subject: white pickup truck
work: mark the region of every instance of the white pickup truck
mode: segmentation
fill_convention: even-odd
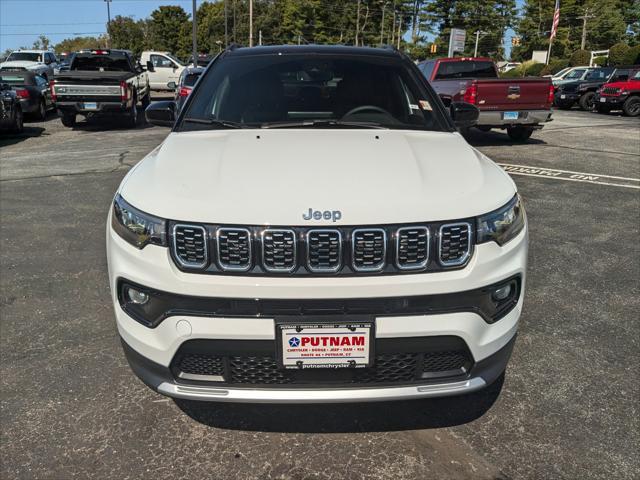
[[[153,90],[174,90],[175,87],[171,88],[168,84],[172,83],[177,84],[180,76],[182,72],[186,67],[183,63],[170,53],[163,51],[143,51],[141,55],[140,62],[145,66],[149,61],[153,66],[155,71],[148,73],[150,88]]]
[[[52,79],[54,75],[54,69],[58,67],[57,59],[54,53],[46,50],[21,50],[14,51],[8,56],[4,62],[0,63],[0,70],[29,70],[43,76],[48,80]]]

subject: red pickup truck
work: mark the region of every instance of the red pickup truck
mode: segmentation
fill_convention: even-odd
[[[535,129],[542,129],[542,124],[551,120],[551,108],[554,97],[554,88],[549,78],[499,78],[496,64],[489,58],[478,58],[457,57],[428,60],[419,63],[418,67],[445,103],[463,101],[476,105],[480,111],[479,118],[476,127],[483,131],[488,131],[493,128],[506,129],[508,134],[513,140],[526,141]]]

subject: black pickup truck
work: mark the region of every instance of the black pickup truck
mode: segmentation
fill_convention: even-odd
[[[129,51],[121,50],[83,50],[74,55],[68,70],[58,73],[51,82],[51,93],[64,127],[74,127],[78,113],[87,117],[93,116],[124,115],[128,126],[135,127],[138,118],[137,105],[141,104],[145,109],[150,102],[150,92],[148,76],[144,68],[135,61]],[[153,65],[147,65],[147,70],[153,71]]]

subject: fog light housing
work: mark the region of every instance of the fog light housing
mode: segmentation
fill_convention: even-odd
[[[138,305],[142,305],[146,304],[149,300],[149,295],[146,293],[131,287],[127,288],[127,297],[129,301],[133,303]]]
[[[510,283],[501,286],[495,289],[492,294],[492,298],[496,301],[501,302],[509,298],[515,286],[512,281]]]

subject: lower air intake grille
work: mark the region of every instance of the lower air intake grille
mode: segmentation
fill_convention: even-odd
[[[184,380],[211,381],[219,384],[256,386],[281,385],[316,387],[338,387],[342,385],[365,384],[416,384],[428,379],[462,376],[468,373],[473,363],[467,350],[446,351],[418,353],[404,352],[380,353],[376,355],[373,366],[368,368],[348,369],[280,369],[273,354],[255,355],[216,355],[189,353],[177,356],[173,363],[172,369],[177,377]]]
[[[386,249],[386,234],[384,230],[380,229],[372,229],[368,230],[362,229],[353,230],[352,237],[352,244],[353,266],[356,271],[377,271],[383,268],[385,263]]]
[[[175,225],[173,232],[173,244],[175,257],[181,265],[187,268],[200,268],[206,265],[207,261],[207,236],[206,231],[203,227],[188,225]]]
[[[408,227],[399,229],[397,233],[397,265],[399,269],[404,270],[419,269],[425,267],[428,261],[429,253],[429,230],[425,227]]]
[[[314,272],[333,272],[339,270],[341,266],[342,250],[342,240],[341,233],[337,230],[310,230],[307,234],[307,242],[308,268]]]
[[[295,232],[291,230],[272,230],[268,229],[263,231],[262,236],[262,242],[263,264],[266,270],[271,271],[290,271],[294,269],[296,265],[296,239]]]
[[[448,224],[441,226],[439,234],[439,258],[441,265],[448,266],[460,265],[465,263],[470,254],[471,242],[471,224],[467,223],[457,223],[453,224]]]
[[[247,271],[251,266],[251,235],[249,230],[238,228],[221,228],[217,230],[217,242],[218,260],[220,267],[224,270],[228,270]]]

